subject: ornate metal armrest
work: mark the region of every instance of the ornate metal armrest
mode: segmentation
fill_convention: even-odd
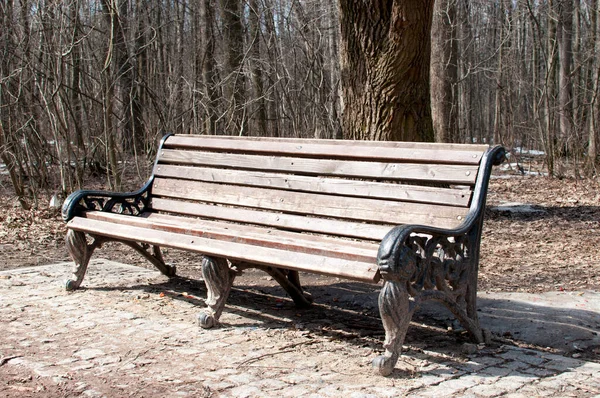
[[[76,191],[69,195],[63,204],[62,211],[62,217],[66,222],[79,215],[84,211],[91,210],[133,215],[138,215],[148,209],[153,178],[151,178],[142,188],[137,191],[128,193],[123,193],[104,191],[84,190]]]
[[[479,247],[483,214],[485,207],[487,190],[493,165],[500,165],[505,157],[505,149],[499,145],[488,149],[482,159],[469,211],[461,225],[454,229],[445,229],[419,225],[401,225],[394,228],[385,236],[380,245],[378,256],[378,265],[383,278],[389,280],[402,280],[410,278],[417,271],[416,267],[428,269],[432,262],[442,262],[442,267],[447,269],[451,262],[477,264],[479,256]],[[430,236],[429,238],[420,235]]]
[[[460,228],[449,230],[419,225],[401,225],[394,228],[385,236],[380,245],[377,259],[380,272],[385,279],[408,279],[416,272],[417,253],[423,259],[430,259],[437,251],[446,249],[446,253],[452,245],[452,252],[456,252],[458,245],[463,245],[472,233],[474,221],[467,219]],[[437,253],[439,257],[444,253]]]

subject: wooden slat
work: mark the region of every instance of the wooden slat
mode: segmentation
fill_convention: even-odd
[[[128,225],[220,240],[281,249],[365,262],[376,262],[376,257],[379,245],[374,243],[361,242],[344,239],[310,235],[267,228],[204,220],[200,220],[154,213],[147,214],[141,217],[94,211],[83,214],[86,218],[111,222],[122,225]]]
[[[466,213],[468,209],[455,207],[397,202],[379,200],[314,194],[240,186],[224,185],[192,181],[184,181],[171,179],[155,178],[152,192],[153,196],[161,196],[248,207],[282,211],[299,214],[308,214],[354,220],[396,224],[414,223],[446,228],[452,228],[458,226]]]
[[[484,152],[489,149],[489,145],[485,144],[438,143],[424,142],[383,141],[376,141],[354,140],[301,138],[281,137],[259,137],[247,136],[225,135],[194,135],[183,134],[181,135],[173,135],[169,137],[166,143],[168,146],[172,142],[177,142],[177,139],[181,138],[193,140],[199,137],[203,139],[226,140],[231,142],[236,141],[276,142],[287,143],[316,144],[320,144],[336,146],[355,146],[369,148],[373,147],[412,148],[425,148],[457,150],[470,150]]]
[[[181,136],[168,138],[165,148],[184,148],[200,150],[252,153],[304,157],[322,157],[344,159],[366,159],[370,160],[405,161],[424,163],[466,164],[479,164],[483,154],[487,147],[477,148],[470,146],[462,146],[458,147],[444,144],[391,143],[367,144],[363,141],[347,141],[335,140],[331,141],[315,140],[291,140],[272,139],[250,140],[246,137],[234,139],[211,136]],[[363,150],[357,150],[358,146],[363,146]]]
[[[429,187],[367,181],[362,181],[312,176],[301,176],[255,171],[171,165],[157,165],[154,176],[163,177],[169,177],[201,181],[275,188],[306,192],[312,192],[403,201],[438,204],[468,207],[472,191],[465,189],[456,189]]]
[[[159,163],[166,163],[184,165],[213,166],[228,168],[237,168],[253,170],[262,170],[303,174],[354,177],[379,179],[415,181],[423,181],[469,185],[473,185],[476,178],[478,167],[473,165],[433,165],[409,163],[395,163],[352,161],[329,159],[317,159],[290,157],[267,156],[176,150],[162,149],[159,155]]]
[[[249,209],[227,207],[196,203],[153,197],[151,205],[153,210],[223,220],[283,228],[290,230],[311,232],[379,241],[392,229],[393,225],[377,225],[338,220],[309,217],[298,215],[279,213]]]
[[[304,271],[354,279],[374,283],[378,281],[379,276],[376,264],[323,256],[282,250],[271,248],[217,240],[164,231],[148,229],[129,225],[121,225],[117,228],[110,222],[88,219],[81,217],[76,217],[67,224],[68,228],[118,239],[133,241],[139,241],[163,247],[177,248],[214,256],[223,257],[235,260],[274,266],[293,270]]]

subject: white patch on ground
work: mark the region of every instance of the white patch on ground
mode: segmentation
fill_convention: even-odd
[[[492,207],[491,210],[497,211],[501,211],[521,214],[540,213],[546,213],[546,211],[535,206],[531,204],[527,204],[515,202],[511,202],[509,203],[505,203],[499,206]]]

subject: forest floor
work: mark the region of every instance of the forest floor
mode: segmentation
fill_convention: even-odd
[[[485,291],[530,292],[592,289],[600,292],[600,266],[596,249],[600,247],[600,184],[599,180],[567,178],[551,179],[537,174],[524,175],[505,165],[495,170],[490,186],[482,241],[479,277],[479,289]],[[0,174],[0,259],[0,270],[40,265],[70,260],[64,244],[66,229],[58,209],[49,208],[50,195],[40,196],[38,207],[27,211],[22,209],[11,190],[8,176]],[[196,279],[200,278],[200,264],[196,255],[175,250],[165,250],[166,261],[177,266],[179,275]],[[127,247],[119,244],[107,244],[103,250],[99,250],[95,256],[146,267],[150,266],[143,259]],[[318,283],[322,278],[306,275],[305,284]],[[102,188],[98,181],[89,188]],[[249,278],[263,274],[249,273]]]

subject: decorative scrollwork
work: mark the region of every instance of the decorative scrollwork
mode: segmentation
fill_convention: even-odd
[[[449,295],[455,300],[465,295],[469,279],[469,274],[472,270],[473,263],[470,258],[469,241],[468,234],[459,237],[421,236],[411,236],[406,245],[414,254],[414,272],[410,277],[409,292],[413,297],[425,290],[430,290],[434,289]]]
[[[148,206],[148,195],[146,191],[145,194],[128,197],[109,197],[95,196],[91,195],[82,197],[79,205],[83,206],[86,210],[96,210],[121,214],[134,215],[140,215]]]
[[[84,211],[91,210],[131,215],[138,215],[149,209],[150,203],[150,188],[152,183],[152,179],[139,190],[131,193],[122,193],[98,191],[87,191],[83,190],[72,193],[64,202],[62,210],[63,220],[68,221],[79,214]]]
[[[456,317],[477,342],[483,342],[483,333],[479,325],[476,312],[469,309],[475,307],[476,280],[478,261],[478,223],[465,233],[455,235],[440,233],[433,229],[424,233],[407,227],[399,228],[388,235],[382,244],[378,258],[379,269],[385,282],[379,297],[379,309],[386,333],[385,354],[372,361],[375,368],[381,375],[389,375],[397,362],[410,321],[414,312],[423,301],[432,299],[442,302]]]

